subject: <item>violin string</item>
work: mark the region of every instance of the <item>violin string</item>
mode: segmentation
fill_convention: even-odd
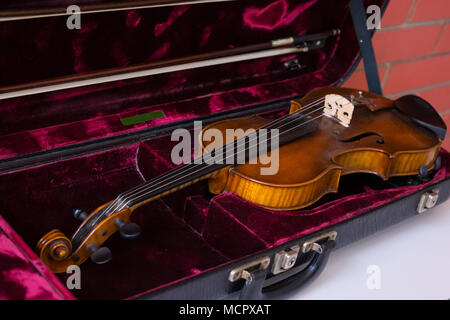
[[[299,112],[300,110],[298,110],[290,114],[289,114],[269,123],[265,126],[261,128],[264,128],[269,129],[280,122],[284,121],[285,120],[289,120],[290,117],[297,114],[302,114]],[[320,100],[318,103],[316,100],[316,102],[306,105],[301,111],[307,111],[309,109],[320,103]],[[131,189],[121,195],[125,196],[133,192],[138,190]],[[180,166],[170,172],[171,174],[176,172],[175,171],[178,169],[183,169],[183,166]],[[191,163],[187,163],[187,164],[191,164],[192,162]]]
[[[139,193],[134,194],[133,197],[127,199],[131,202],[141,197],[145,197],[147,195],[151,193],[156,192],[164,186],[158,186],[152,185],[150,190],[148,190],[148,188],[140,191],[144,191],[144,193],[139,192]],[[322,116],[320,116],[302,123],[278,134],[278,136],[279,136],[288,132],[294,129],[297,129],[302,126],[318,118]],[[245,149],[226,157],[225,160],[227,160],[243,152],[247,152],[248,150],[249,149]],[[201,169],[193,171],[194,172],[185,173],[182,178],[186,178],[186,174],[191,175],[200,172],[206,168],[201,168]],[[320,110],[321,109],[310,112],[309,114],[311,114]],[[180,180],[181,178],[174,180],[170,182],[175,182]],[[120,210],[127,206],[123,205],[119,208]]]
[[[134,193],[134,196],[138,195],[140,191],[145,190],[153,186],[161,180],[172,178],[174,174],[180,173],[187,174],[183,169],[187,169],[182,165],[171,172],[167,172],[171,175],[164,174],[152,181],[150,185],[142,184],[120,195],[116,200],[120,199],[119,203],[115,201],[109,205],[107,209],[103,214],[108,215],[112,212],[110,211],[115,211],[123,209],[127,205],[123,206],[128,200],[126,197],[127,196]],[[300,114],[301,116],[294,119],[283,124],[280,128],[283,126],[303,118],[311,113],[303,114],[303,112],[307,111],[321,103],[326,99],[322,98],[315,101],[304,106],[303,108],[269,123],[263,128],[268,129],[279,123],[289,119],[295,115]],[[249,143],[255,140],[254,139],[250,139]],[[316,112],[317,110],[312,111]]]
[[[118,196],[104,211],[104,215],[109,215],[113,211],[117,211],[121,207],[123,203],[126,203],[126,196],[139,191],[143,188],[147,188],[149,186],[145,183],[133,188]],[[281,122],[282,122],[295,114],[300,114],[321,103],[326,98],[321,98],[314,101],[304,106],[300,109],[292,113],[280,118],[273,121],[268,124],[267,123],[267,127],[276,125]],[[154,184],[158,182],[158,180],[163,180],[169,178],[178,173],[180,173],[186,168],[182,165],[159,177],[155,178],[156,180],[151,181],[151,184]]]
[[[78,239],[81,239],[91,231],[86,227],[94,227],[99,219],[103,217],[109,217],[105,213],[101,213],[101,214],[97,216],[93,222],[88,222],[73,236],[72,241],[73,246],[76,247],[78,244]],[[316,120],[326,115],[322,113],[319,116],[312,118],[307,121],[295,126],[290,128],[282,133],[286,133],[296,129],[306,124]],[[152,185],[152,190],[146,192],[135,199],[131,198],[131,201],[155,192],[165,186],[161,185],[156,188]],[[203,170],[204,168],[190,173],[187,176],[192,175]],[[171,182],[175,182],[186,177],[185,175]],[[242,150],[232,155],[233,157],[243,151],[248,151],[246,150]],[[325,108],[324,106],[312,112],[313,113]],[[113,212],[111,214],[120,210],[126,207],[126,204],[124,207]],[[281,134],[279,132],[278,136]]]
[[[131,198],[132,200],[136,198],[136,196],[140,194],[140,191],[145,191],[151,187],[155,187],[155,184],[158,183],[158,179],[163,180],[169,178],[173,178],[173,176],[162,175],[148,185],[145,183],[139,186],[132,189],[121,195],[124,196],[129,194],[135,192],[134,198]],[[113,211],[121,210],[126,207],[127,203],[129,199],[125,198],[120,199],[119,197],[109,205],[107,209],[103,214],[108,215]],[[296,111],[291,114],[287,115],[288,117],[294,115],[294,114],[303,112],[311,108],[316,105],[321,103],[326,98],[321,98],[313,102]],[[186,169],[183,165],[169,172],[169,174],[173,175],[177,173],[181,173],[186,174],[182,169]],[[288,119],[286,116],[278,119],[270,123],[264,128],[268,128],[281,120],[282,121]],[[199,169],[201,170],[194,171],[194,173],[199,172],[204,168]],[[318,111],[317,110],[313,111],[308,114]],[[291,121],[284,124],[283,125],[289,124]],[[355,97],[351,96],[349,97],[353,99]],[[116,202],[119,198],[120,202]],[[145,192],[144,195],[149,193]],[[301,119],[304,115],[301,115]],[[244,150],[245,153],[248,150]],[[293,120],[298,120],[297,118]]]
[[[86,224],[80,228],[79,232],[74,235],[72,239],[73,245],[76,247],[78,240],[82,240],[91,230],[86,227],[94,226],[99,219],[105,216],[103,210],[100,210],[100,215],[98,215],[93,223],[89,223],[89,221],[86,221]],[[320,104],[316,101],[321,101],[325,98],[321,98],[307,105],[303,106],[303,109],[300,109],[287,116],[299,113],[301,116],[294,120],[301,119],[308,115],[324,109],[326,104],[307,114],[302,114],[305,110],[310,109],[315,105]],[[308,119],[308,121],[299,124],[295,126],[290,128],[282,133],[286,133],[296,129],[320,118],[326,115],[323,113],[316,117]],[[142,197],[155,192],[165,186],[158,186],[156,189],[155,186],[155,182],[151,181],[150,185],[147,186],[145,183],[139,187],[144,187],[144,189],[153,188],[155,189],[149,191],[139,197]],[[206,168],[203,168],[188,174],[194,174],[201,171]],[[267,125],[269,128],[272,123],[277,123],[279,119],[275,120]],[[283,124],[280,128],[288,124],[294,121],[289,121]],[[233,157],[240,153],[241,151],[232,155]],[[129,204],[125,204],[120,208],[124,208]],[[353,94],[348,98],[354,99]],[[164,173],[162,180],[167,177]],[[288,117],[284,115],[283,119],[288,119]],[[183,165],[177,168],[184,168]],[[249,149],[246,149],[242,152],[245,152]],[[174,181],[180,180],[180,178]],[[113,213],[117,211],[117,208]],[[93,218],[97,215],[95,215],[91,218]],[[277,135],[280,136],[280,133]]]
[[[164,186],[158,186],[156,189],[153,185],[150,191],[149,189],[149,191],[139,195],[139,196],[135,195],[134,197],[128,199],[131,201],[135,200],[139,198],[144,197],[149,194],[156,192]],[[322,114],[318,116],[298,125],[291,128],[279,134],[278,135],[284,134],[295,129],[297,129],[302,126],[317,119],[321,118],[325,114]],[[225,160],[229,158],[233,157],[242,152],[245,152],[249,150],[242,150],[230,156],[225,158]],[[201,170],[197,170],[193,172],[191,172],[187,175],[192,175],[196,173],[201,172],[204,168],[199,169]],[[186,175],[184,175],[184,176],[170,182],[175,182],[180,180],[181,179],[186,177]],[[121,210],[127,206],[123,206],[125,207],[118,209]],[[316,110],[315,112],[319,111],[320,110]]]
[[[127,199],[130,203],[131,202],[139,198],[144,197],[155,192],[156,192],[165,186],[165,184],[161,185],[160,182],[157,186],[153,185],[147,187],[141,191],[145,191],[144,193]],[[98,215],[95,220],[89,223],[90,227],[94,227],[99,220],[104,217],[107,217],[115,212],[119,211],[127,207],[127,203],[125,203],[113,211],[108,215],[104,212]],[[318,119],[325,115],[323,113],[318,116],[300,124],[293,127],[283,132],[284,133],[297,129],[302,126],[317,119]],[[180,180],[190,175],[200,172],[206,168],[201,168],[193,172],[187,173],[177,179],[171,181],[172,183]],[[225,160],[231,157],[233,157],[242,152],[245,152],[249,149],[245,149],[238,152],[230,156],[225,158]],[[321,107],[311,112],[312,113],[319,111],[325,107]]]
[[[146,192],[149,188],[154,188],[158,182],[162,182],[166,179],[172,179],[174,174],[175,176],[177,173],[190,174],[182,170],[186,169],[183,165],[175,169],[168,173],[172,176],[167,176],[167,174],[164,174],[154,180],[149,181],[150,184],[145,183],[127,191],[127,192],[121,195],[122,196],[131,194],[134,192],[134,197],[129,199],[124,197],[120,198],[121,197],[116,198],[100,216],[96,219],[94,223],[99,220],[103,216],[108,216],[115,212],[123,209],[127,206],[127,202],[132,201],[137,198],[141,191],[144,191],[144,193],[141,197],[145,195],[156,191],[162,187],[158,187],[157,189]],[[282,124],[281,128],[285,125],[293,122],[293,121],[301,119],[308,115],[313,113],[323,108],[319,108],[307,114],[303,114],[301,113],[321,103],[326,98],[322,97],[306,105],[302,108],[286,116],[280,118],[267,124],[264,128],[269,128],[274,125],[285,120],[287,120],[291,117],[296,114],[300,114],[300,117],[286,123]],[[294,127],[296,129],[302,125],[308,123],[306,122]],[[194,173],[199,172],[205,168],[201,168],[193,172]],[[350,95],[349,98],[354,99],[354,95]],[[249,142],[253,141],[255,140],[250,139]],[[246,148],[243,152],[247,152]],[[236,154],[231,155],[236,157]],[[120,201],[117,202],[118,198]],[[317,117],[316,119],[321,117]]]
[[[173,175],[179,173],[183,173],[183,178],[187,173],[182,169],[187,169],[183,166],[179,166],[180,170],[172,170],[176,172],[170,172],[170,176],[167,176],[166,174],[156,178],[156,181],[151,181],[150,185],[143,184],[130,190],[116,198],[121,200],[118,202],[114,201],[102,214],[99,218],[102,216],[108,216],[114,212],[121,210],[126,207],[127,203],[131,200],[125,196],[129,195],[133,195],[132,201],[139,195],[141,191],[145,191],[152,187],[154,188],[156,183],[158,183],[162,180],[169,179],[174,179]],[[308,110],[321,103],[324,98],[321,98],[288,115],[286,116],[271,122],[262,128],[269,128],[276,124],[285,120],[287,120],[294,115],[300,114],[301,116],[282,124],[280,128],[295,121],[303,118],[313,113],[318,111],[320,108],[306,114],[301,113]],[[201,168],[200,170],[194,171],[194,173],[199,172],[205,168]],[[249,142],[253,141],[255,140],[251,138]],[[96,223],[98,219],[93,222]],[[236,154],[232,155],[235,156]]]

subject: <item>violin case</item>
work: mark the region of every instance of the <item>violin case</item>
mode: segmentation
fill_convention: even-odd
[[[294,211],[272,211],[246,201],[231,193],[211,195],[204,181],[142,206],[131,217],[144,231],[138,239],[126,240],[115,234],[104,244],[112,250],[113,260],[101,266],[88,261],[80,265],[81,287],[70,290],[65,284],[72,273],[53,274],[39,258],[35,250],[38,239],[55,227],[70,237],[81,223],[71,215],[74,207],[90,212],[127,190],[174,167],[170,157],[174,143],[169,135],[176,128],[191,128],[194,120],[202,120],[204,125],[223,119],[253,114],[262,114],[275,117],[287,112],[291,101],[316,88],[341,85],[361,61],[361,47],[367,54],[366,67],[370,66],[370,44],[361,37],[370,33],[365,26],[365,9],[370,5],[387,6],[387,1],[377,0],[326,1],[320,0],[231,0],[199,1],[145,0],[128,1],[78,0],[42,1],[24,0],[19,2],[7,0],[0,3],[0,124],[0,299],[233,299],[283,298],[309,284],[325,269],[327,260],[340,253],[336,250],[445,201],[449,197],[450,155],[443,149],[440,154],[440,166],[427,177],[412,177],[384,182],[372,175],[343,176],[338,194],[327,195],[312,207]],[[123,74],[137,65],[223,50],[298,35],[315,34],[340,28],[340,34],[327,39],[324,46],[308,52],[215,65],[39,92],[41,88],[61,78],[66,84],[96,73]],[[81,7],[81,29],[68,29],[66,7],[74,3]],[[163,116],[128,125],[123,119],[153,112]],[[350,3],[363,4],[358,23]]]

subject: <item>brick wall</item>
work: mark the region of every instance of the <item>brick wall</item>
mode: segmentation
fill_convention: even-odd
[[[373,40],[384,95],[393,98],[406,94],[416,94],[430,102],[440,113],[446,122],[449,129],[443,147],[450,151],[450,0],[391,0],[381,22],[381,29],[375,33]],[[363,67],[362,63],[343,86],[367,89]]]

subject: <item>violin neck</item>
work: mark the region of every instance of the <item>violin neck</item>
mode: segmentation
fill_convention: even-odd
[[[208,179],[217,174],[219,170],[228,166],[226,165],[208,165],[203,163],[198,165],[192,163],[188,163],[181,166],[162,175],[148,181],[120,195],[121,200],[127,202],[130,209],[133,210],[149,202],[189,186],[197,182]]]
[[[206,153],[201,157],[196,159],[190,163],[184,164],[121,194],[116,200],[133,210],[146,203],[181,189],[199,181],[211,178],[220,170],[235,164],[243,164],[256,157],[261,156],[271,151],[271,149],[288,143],[316,129],[315,124],[307,119],[302,119],[301,113],[284,116],[281,120],[274,121],[262,128],[255,130],[254,135],[245,136],[221,147]],[[214,161],[217,159],[221,159],[221,161]],[[276,139],[275,144],[271,143]],[[275,131],[267,129],[277,129]],[[277,126],[273,125],[275,122]]]

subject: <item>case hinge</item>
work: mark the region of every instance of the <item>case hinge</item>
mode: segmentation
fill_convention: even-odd
[[[263,257],[263,258],[250,262],[232,270],[229,275],[228,279],[230,282],[234,282],[241,279],[249,280],[249,282],[251,277],[250,273],[253,272],[257,271],[264,270],[269,266],[270,262],[270,257],[268,256]]]
[[[320,245],[320,243],[326,242],[330,240],[334,241],[335,240],[337,236],[337,232],[336,231],[332,231],[327,233],[326,233],[308,240],[304,242],[301,248],[302,253],[306,253],[311,251],[315,251],[316,252],[321,253],[322,249]]]

